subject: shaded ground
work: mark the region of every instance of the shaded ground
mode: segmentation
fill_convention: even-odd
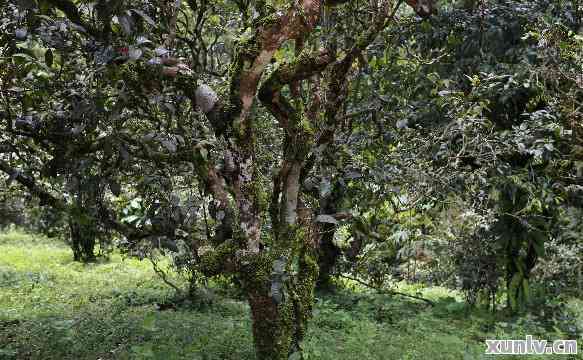
[[[61,244],[16,233],[0,235],[0,359],[254,359],[248,312],[246,302],[219,296],[212,305],[198,310],[183,308],[159,311],[157,304],[166,302],[172,295],[153,272],[149,263],[113,256],[110,262],[85,265],[72,262],[70,250]],[[433,308],[418,302],[367,293],[357,290],[319,297],[308,338],[304,346],[306,359],[352,360],[357,359],[486,359],[484,340],[495,338],[523,339],[528,334],[544,339],[560,339],[569,335],[559,330],[544,329],[535,319],[529,317],[514,321],[493,320],[491,315],[474,311],[469,312],[453,294],[443,289],[435,288],[423,292],[439,304]],[[578,326],[583,329],[583,301],[573,301],[571,305],[574,311],[579,313]],[[583,359],[579,356],[556,356],[557,359]],[[553,358],[549,355],[532,359]]]

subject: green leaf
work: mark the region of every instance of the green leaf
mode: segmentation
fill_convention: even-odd
[[[289,356],[288,360],[301,360],[302,356],[302,355],[300,351],[298,351],[293,353]]]
[[[545,254],[545,245],[544,247],[545,241],[545,236],[542,232],[538,232],[538,231],[533,233],[533,239],[532,244],[538,257],[543,257]]]
[[[140,10],[136,9],[132,9],[133,12],[137,14],[141,17],[149,24],[154,27],[156,27],[156,24],[153,19],[148,16],[147,14]]]
[[[201,155],[204,160],[207,160],[208,152],[209,151],[205,148],[200,148],[200,150],[199,150]]]
[[[35,58],[27,54],[23,53],[17,53],[12,55],[12,57],[16,59],[19,59],[30,62],[35,62]]]
[[[530,288],[528,279],[524,279],[522,282],[522,288],[523,296],[524,300],[525,300],[529,299],[530,295]]]
[[[122,16],[118,16],[118,21],[121,27],[125,34],[130,35],[132,34],[133,30],[133,22],[129,16],[124,15]]]
[[[49,67],[51,67],[53,64],[54,58],[53,53],[51,49],[47,49],[44,56],[46,65]]]
[[[338,222],[333,216],[324,214],[322,214],[317,216],[316,221],[317,222],[325,223],[338,224]]]
[[[141,217],[137,215],[130,215],[130,216],[122,218],[121,221],[127,223],[132,223],[139,219]]]

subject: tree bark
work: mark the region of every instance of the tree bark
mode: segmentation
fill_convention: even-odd
[[[84,262],[90,262],[95,260],[94,248],[96,241],[96,235],[94,229],[91,225],[84,224],[71,216],[69,218],[70,238],[71,246],[75,261]]]
[[[328,225],[321,237],[320,243],[318,260],[319,264],[319,275],[317,283],[318,289],[324,290],[328,290],[332,288],[332,274],[341,253],[337,246],[333,243],[335,227],[334,225]]]
[[[290,355],[301,351],[301,343],[304,338],[308,322],[311,317],[314,300],[314,289],[318,274],[318,268],[314,248],[310,243],[311,235],[303,232],[301,226],[287,226],[289,240],[304,242],[307,246],[301,247],[295,256],[280,256],[276,258],[265,253],[251,255],[242,262],[247,264],[240,270],[244,275],[244,287],[247,293],[253,321],[253,334],[257,357],[261,360],[288,359]],[[292,273],[292,257],[297,262],[298,268],[297,272]]]

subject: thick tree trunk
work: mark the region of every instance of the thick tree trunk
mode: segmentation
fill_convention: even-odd
[[[247,277],[245,284],[252,315],[254,344],[256,349],[257,359],[262,360],[280,360],[288,359],[290,355],[301,351],[301,343],[304,338],[308,322],[311,317],[314,300],[314,290],[318,272],[317,263],[311,255],[302,250],[298,258],[299,269],[297,274],[282,277],[283,273],[278,274],[278,259],[270,261],[264,256],[259,255],[254,263],[249,264],[251,272],[246,271]]]
[[[287,299],[278,304],[269,294],[255,294],[250,295],[249,302],[251,308],[253,323],[253,335],[257,358],[261,360],[280,360],[288,359],[290,353],[293,353],[292,344],[298,340],[294,340],[294,324],[296,320],[293,313],[293,304]]]

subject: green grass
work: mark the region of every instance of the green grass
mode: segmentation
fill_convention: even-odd
[[[212,305],[198,310],[186,309],[159,311],[156,304],[167,301],[173,294],[156,276],[149,263],[113,255],[109,262],[84,265],[72,262],[71,252],[66,246],[54,241],[13,232],[0,235],[0,359],[254,359],[248,308],[245,302],[218,296]],[[424,289],[424,295],[438,303],[433,309],[422,303],[403,298],[372,294],[360,289],[319,297],[308,336],[304,345],[306,359],[335,359],[486,359],[484,340],[492,338],[523,338],[527,334],[550,340],[566,337],[559,329],[545,328],[535,319],[526,317],[512,321],[477,311],[469,311],[455,294],[443,288]],[[579,328],[583,327],[583,301],[573,300],[573,311],[578,313]]]

